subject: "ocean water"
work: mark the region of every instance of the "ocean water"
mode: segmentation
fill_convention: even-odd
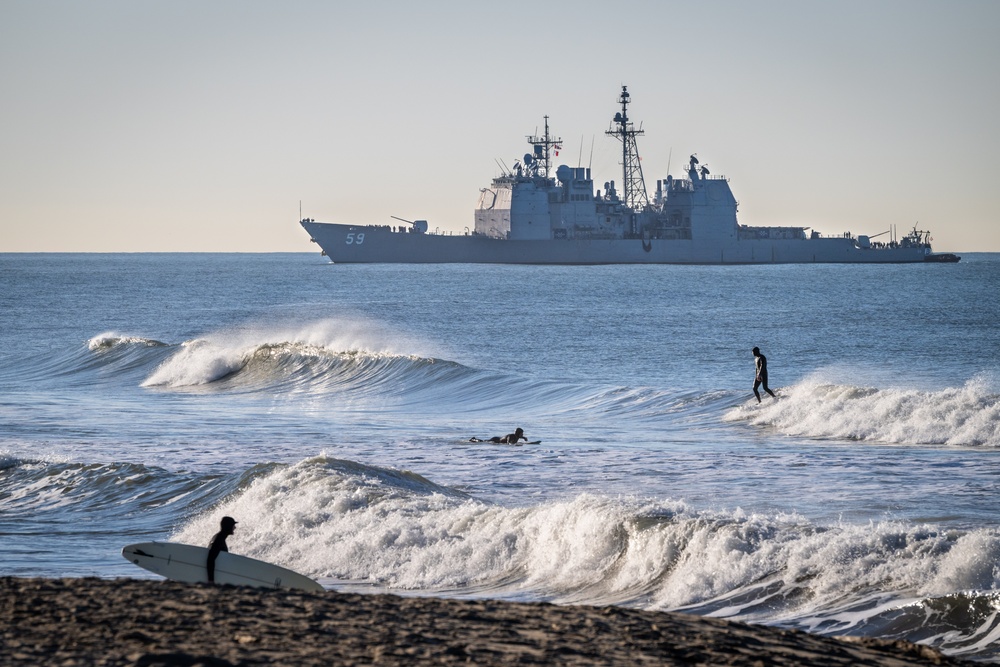
[[[329,589],[624,606],[710,615],[829,634],[908,638],[966,657],[1000,662],[1000,255],[972,253],[956,265],[653,267],[339,266],[313,254],[0,255],[0,575],[150,577],[120,556],[124,544],[154,539],[206,544],[225,513],[240,520],[230,550],[281,564],[316,578]],[[768,355],[771,385],[780,397],[757,404],[751,393],[754,345]],[[515,447],[469,442],[470,438],[502,435],[519,426],[538,444]]]

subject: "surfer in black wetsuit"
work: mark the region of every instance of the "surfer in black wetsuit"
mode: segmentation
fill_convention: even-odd
[[[518,427],[514,433],[508,434],[502,437],[496,436],[485,440],[474,437],[470,439],[470,442],[490,442],[496,444],[518,444],[521,439],[528,441],[522,428]]]
[[[758,347],[754,347],[751,352],[755,358],[756,373],[755,377],[755,381],[753,385],[753,391],[757,399],[758,403],[761,403],[761,397],[757,387],[762,387],[771,397],[776,398],[775,394],[768,388],[768,379],[767,362],[766,358],[760,351]]]
[[[228,552],[228,547],[226,543],[227,537],[233,534],[237,523],[232,517],[226,516],[221,519],[220,526],[220,530],[212,539],[209,546],[209,552],[207,560],[207,574],[208,582],[214,583],[215,565],[217,557],[220,552]]]
[[[522,428],[516,428],[514,433],[508,434],[499,439],[499,444],[518,444],[519,441],[523,439],[527,442],[527,437],[525,436]]]

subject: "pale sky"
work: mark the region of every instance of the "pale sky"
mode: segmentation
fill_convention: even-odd
[[[616,140],[605,136],[623,83],[632,95],[630,116],[646,130],[638,145],[649,192],[668,172],[679,176],[690,153],[730,180],[744,225],[807,225],[825,234],[875,234],[895,225],[901,235],[915,224],[932,232],[935,251],[1000,251],[1000,2],[899,0],[609,1],[391,1],[123,0],[0,0],[0,251],[318,251],[298,224],[300,200],[304,216],[328,222],[394,224],[392,214],[458,233],[471,226],[479,189],[529,149],[524,137],[540,128],[544,114],[565,143],[557,163],[592,165],[596,183],[621,179]]]

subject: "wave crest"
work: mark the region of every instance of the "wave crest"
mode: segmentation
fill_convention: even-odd
[[[506,507],[484,502],[411,473],[319,457],[263,474],[203,516],[196,517],[172,537],[180,542],[207,543],[223,513],[245,519],[231,542],[234,550],[316,576],[383,587],[584,604],[616,604],[791,625],[829,634],[864,634],[877,625],[880,635],[905,636],[940,631],[933,642],[961,650],[988,635],[1000,619],[983,617],[977,625],[962,624],[961,609],[943,600],[961,590],[977,600],[1000,589],[1000,536],[994,530],[950,531],[900,523],[816,525],[797,516],[695,510],[680,501],[611,498],[589,494],[521,507]],[[930,626],[908,610],[914,605],[944,609]]]
[[[455,369],[461,365],[440,360],[357,349],[339,351],[295,341],[261,343],[246,347],[221,345],[207,338],[183,343],[177,352],[161,364],[142,384],[148,387],[184,388],[226,382],[226,388],[240,388],[248,390],[280,387],[291,388],[307,386],[311,389],[386,388],[402,391],[411,388],[412,375],[422,373],[436,364]]]
[[[229,545],[235,552],[281,564],[313,576],[335,578],[334,585],[360,584],[427,592],[600,605],[613,604],[686,612],[797,627],[815,632],[920,639],[955,653],[991,654],[990,638],[1000,632],[997,596],[1000,585],[1000,534],[994,529],[960,531],[896,522],[818,525],[795,515],[695,510],[682,501],[607,497],[590,494],[514,507],[485,502],[412,472],[319,456],[288,465],[269,462],[227,475],[175,472],[129,463],[90,464],[32,460],[7,454],[0,458],[0,498],[14,522],[19,514],[58,516],[73,522],[99,515],[105,532],[126,535],[141,511],[145,523],[168,531],[178,515],[191,517],[170,539],[206,545],[224,514],[241,521]]]
[[[986,377],[977,377],[958,387],[932,391],[892,388],[885,389],[829,384],[811,380],[781,390],[777,401],[766,400],[760,406],[749,403],[730,410],[724,418],[729,421],[745,421],[757,426],[769,426],[789,435],[823,438],[838,438],[899,444],[940,444],[962,446],[1000,446],[1000,396]]]
[[[339,320],[329,319],[305,325],[296,330],[261,326],[252,326],[210,334],[181,344],[176,352],[163,361],[141,384],[146,387],[187,388],[219,384],[224,381],[226,389],[293,388],[306,385],[310,388],[346,385],[379,379],[403,368],[419,368],[442,361],[413,352],[419,345],[386,331],[377,324],[362,320]],[[407,351],[398,350],[399,346],[412,348]]]
[[[105,351],[123,346],[166,347],[169,345],[157,340],[143,337],[122,335],[114,332],[106,332],[95,336],[90,339],[87,344],[88,349],[93,352]]]

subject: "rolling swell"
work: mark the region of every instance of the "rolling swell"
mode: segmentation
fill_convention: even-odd
[[[818,525],[796,516],[694,510],[681,501],[610,498],[589,494],[521,507],[506,507],[484,502],[411,473],[319,456],[261,474],[209,512],[189,520],[171,539],[202,544],[215,532],[219,514],[248,517],[230,543],[236,551],[285,565],[317,577],[427,593],[471,595],[584,604],[613,604],[686,612],[803,628],[814,632],[918,638],[950,651],[984,654],[989,638],[1000,632],[996,606],[1000,575],[994,564],[1000,560],[1000,537],[995,530],[949,531],[900,522]]]
[[[516,410],[521,415],[539,414],[594,417],[631,415],[637,418],[658,419],[667,413],[691,413],[703,420],[708,411],[715,412],[721,393],[704,395],[698,393],[680,394],[655,388],[605,386],[534,379],[497,371],[472,368],[451,360],[412,354],[352,339],[315,340],[305,336],[281,340],[277,332],[263,332],[253,336],[233,339],[215,336],[193,340],[171,348],[171,353],[142,382],[142,386],[169,391],[298,394],[318,397],[336,395],[338,408],[376,404],[381,408],[387,400],[397,409],[468,411]]]
[[[47,514],[57,520],[76,521],[80,515],[93,514],[106,520],[109,515],[119,521],[127,521],[141,512],[143,521],[150,519],[150,514],[162,510],[168,515],[173,515],[181,508],[188,511],[198,511],[245,486],[255,477],[270,471],[274,465],[260,465],[238,475],[225,475],[188,472],[171,472],[161,468],[131,463],[84,463],[41,460],[7,455],[0,458],[0,501],[9,515],[20,513]]]
[[[276,464],[258,465],[236,474],[218,474],[191,472],[172,472],[158,467],[132,463],[86,463],[39,459],[20,455],[0,454],[0,563],[0,573],[7,575],[38,576],[38,561],[47,559],[50,564],[45,576],[136,576],[117,555],[123,546],[131,541],[162,539],[182,518],[208,511],[221,500],[237,493],[257,477],[272,472]]]
[[[663,425],[665,417],[679,428],[696,424],[716,424],[719,411],[733,404],[729,392],[680,392],[653,387],[631,387],[540,379],[502,371],[472,368],[455,361],[416,353],[421,346],[405,340],[397,341],[355,330],[359,324],[322,321],[295,332],[266,328],[218,332],[177,344],[148,337],[110,332],[95,335],[84,345],[53,355],[20,360],[16,369],[6,374],[30,390],[50,384],[64,389],[115,386],[130,396],[137,385],[155,391],[191,394],[231,394],[331,399],[330,408],[337,410],[393,408],[435,414],[512,412],[525,419],[534,417],[561,418],[572,421],[627,417]]]
[[[362,350],[333,350],[304,343],[290,342],[262,343],[243,349],[221,347],[209,341],[200,339],[184,343],[176,353],[162,363],[143,384],[148,387],[186,388],[214,384],[219,390],[254,391],[264,389],[289,391],[304,390],[321,392],[360,388],[381,393],[392,393],[397,385],[416,384],[439,381],[442,376],[452,375],[462,366],[437,359]]]
[[[474,408],[478,405],[494,405],[497,394],[489,392],[490,384],[507,384],[507,379],[448,360],[364,349],[334,349],[301,342],[265,342],[245,348],[222,347],[208,340],[197,340],[183,344],[172,356],[161,363],[142,384],[147,387],[184,391],[212,391],[242,393],[276,392],[314,396],[337,395],[338,407],[390,400],[397,406],[432,404],[445,400]]]
[[[111,332],[106,332],[93,337],[84,345],[43,356],[15,357],[5,370],[5,376],[14,382],[20,382],[28,385],[57,383],[61,386],[87,386],[101,382],[140,381],[149,368],[160,362],[169,355],[170,345],[153,339],[122,335]]]

